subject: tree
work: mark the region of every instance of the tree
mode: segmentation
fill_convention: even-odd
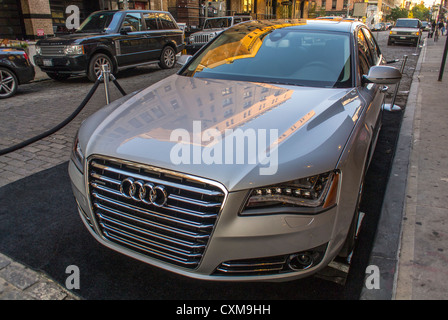
[[[404,8],[394,7],[396,8],[391,9],[390,13],[386,16],[386,20],[389,21],[395,21],[399,18],[407,18],[409,14],[408,10],[407,10]]]
[[[430,12],[429,8],[426,8],[423,1],[419,4],[414,6],[411,11],[413,15],[413,17],[423,21],[428,21],[430,18]]]

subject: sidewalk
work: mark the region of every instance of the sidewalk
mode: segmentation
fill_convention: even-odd
[[[381,286],[378,290],[363,289],[360,299],[371,300],[383,299],[412,300],[431,300],[448,299],[448,233],[448,146],[447,142],[448,132],[448,63],[445,67],[442,82],[438,78],[446,39],[443,35],[437,43],[432,39],[427,39],[419,57],[405,109],[398,142],[381,215],[369,264],[379,266]]]
[[[448,37],[442,36],[437,43],[430,39],[421,53],[421,69],[413,83],[417,82],[413,92],[416,98],[409,96],[411,103],[415,104],[415,109],[413,125],[413,134],[403,218],[401,245],[395,298],[408,300],[433,299],[448,299],[448,233],[448,117],[448,64],[445,68],[442,81],[437,81],[441,64],[445,43]]]

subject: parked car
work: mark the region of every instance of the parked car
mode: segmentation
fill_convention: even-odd
[[[431,29],[431,24],[427,21],[422,21],[422,31],[427,31],[428,33]]]
[[[371,29],[373,31],[381,31],[385,30],[383,25],[380,23],[378,23],[374,25]]]
[[[226,29],[234,25],[242,22],[252,20],[251,16],[242,16],[229,16],[221,17],[207,18],[204,23],[203,29],[190,35],[187,41],[186,47],[187,53],[192,54],[196,52],[203,46],[208,42],[215,37],[221,32]]]
[[[69,173],[80,216],[91,235],[102,244],[117,251],[155,266],[193,278],[226,281],[269,281],[290,280],[311,275],[328,265],[338,255],[347,257],[355,245],[364,176],[372,157],[381,125],[382,106],[387,85],[397,83],[402,76],[398,69],[383,65],[385,60],[370,30],[360,22],[308,20],[271,21],[247,21],[224,31],[187,62],[179,72],[135,94],[113,102],[83,122],[76,137],[69,166]]]
[[[0,99],[9,98],[15,94],[19,85],[27,83],[33,80],[35,75],[35,71],[33,66],[30,61],[28,56],[24,49],[7,47],[0,47]]]
[[[39,40],[36,45],[36,54],[34,58],[36,64],[54,80],[63,80],[69,78],[73,74],[86,74],[91,81],[96,81],[101,71],[101,65],[105,64],[109,66],[111,71],[115,73],[123,69],[154,63],[158,63],[161,68],[172,68],[176,63],[176,55],[181,52],[184,46],[183,39],[183,33],[169,12],[158,11],[134,10],[127,11],[100,11],[91,14],[74,34]]]
[[[422,32],[422,24],[419,19],[407,18],[401,18],[397,20],[395,26],[391,30],[389,34],[388,41],[387,45],[392,45],[397,43],[400,44],[409,44],[417,46],[420,41]]]

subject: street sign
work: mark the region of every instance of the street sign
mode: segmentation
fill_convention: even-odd
[[[44,30],[45,29],[37,29],[37,36],[43,37],[45,35]]]

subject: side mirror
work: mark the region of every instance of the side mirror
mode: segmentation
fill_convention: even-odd
[[[389,66],[374,66],[369,69],[368,75],[363,75],[363,80],[368,83],[372,83],[385,85],[390,84],[394,84],[398,83],[401,79],[402,75],[400,71],[397,68]]]
[[[129,33],[130,32],[132,32],[132,27],[130,26],[123,26],[120,30],[120,34],[125,35]]]

